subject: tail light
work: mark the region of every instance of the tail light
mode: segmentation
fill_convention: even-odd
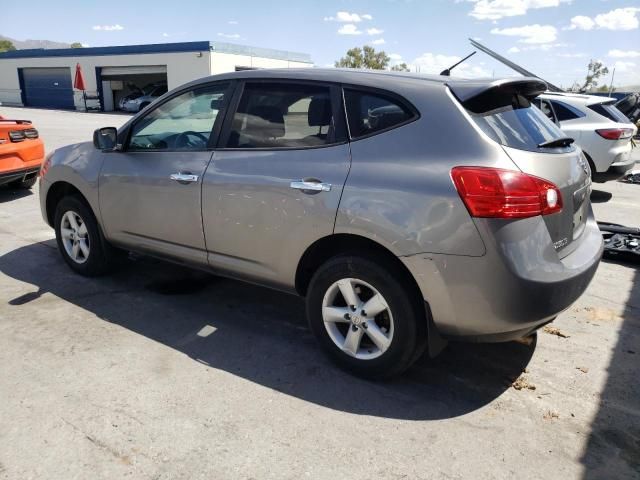
[[[595,130],[600,136],[606,139],[611,140],[617,140],[631,138],[633,134],[633,129],[629,128],[613,128],[611,129],[599,129]]]
[[[562,198],[561,193],[557,186],[546,180],[517,171],[482,167],[456,167],[451,170],[451,177],[459,194],[472,217],[503,218],[525,218],[540,215],[548,215],[562,211]]]
[[[22,142],[26,138],[25,134],[23,130],[14,130],[9,132],[9,136],[11,141],[14,142]]]
[[[35,128],[31,128],[31,129],[24,130],[24,134],[26,138],[33,139],[35,139],[39,137],[39,133],[38,132]]]

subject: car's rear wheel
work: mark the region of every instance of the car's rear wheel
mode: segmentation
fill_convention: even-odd
[[[404,281],[404,274],[386,262],[375,262],[359,256],[345,255],[334,258],[320,267],[311,281],[307,297],[307,314],[311,330],[330,357],[342,367],[358,375],[369,378],[382,379],[398,375],[409,367],[424,348],[426,340],[426,322],[424,311],[417,302],[408,281]]]
[[[25,180],[15,181],[9,183],[9,187],[19,189],[30,189],[34,186],[37,181],[37,176],[34,175],[34,176],[30,178]]]
[[[91,210],[84,201],[76,196],[68,196],[61,199],[56,208],[54,222],[57,244],[63,258],[68,265],[77,273],[87,276],[96,276],[106,273],[114,266],[115,254],[114,250],[103,237],[96,219]]]

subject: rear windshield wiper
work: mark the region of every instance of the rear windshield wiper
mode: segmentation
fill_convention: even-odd
[[[562,137],[556,139],[544,142],[537,145],[538,148],[548,148],[563,147],[567,147],[573,143],[574,143],[574,139],[569,137]]]

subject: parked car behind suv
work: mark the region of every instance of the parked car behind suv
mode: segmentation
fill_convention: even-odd
[[[435,356],[448,340],[504,341],[527,335],[551,321],[581,295],[593,276],[602,253],[602,238],[591,211],[589,169],[581,151],[530,102],[547,87],[536,78],[471,81],[390,73],[310,69],[236,72],[194,81],[165,95],[121,128],[97,129],[92,142],[59,149],[49,158],[40,184],[43,219],[55,229],[59,249],[68,266],[84,276],[106,273],[119,250],[134,250],[247,281],[305,296],[309,325],[326,352],[343,367],[372,378],[390,377],[407,369],[426,349]]]
[[[38,132],[29,120],[20,120],[6,119],[0,115],[0,185],[8,184],[11,188],[29,189],[36,183],[38,174],[44,158],[44,146]]]
[[[615,107],[616,99],[603,97],[579,94],[547,92],[539,96],[535,101],[536,105],[570,137],[574,138],[583,151],[589,162],[594,181],[601,182],[617,179],[623,176],[628,169],[632,168],[635,162],[631,154],[632,146],[631,138],[637,133],[637,127],[621,112]]]
[[[141,89],[137,90],[121,99],[119,103],[119,108],[125,111],[137,113],[143,109],[156,99],[166,93],[167,93],[167,83],[161,82],[147,85]]]

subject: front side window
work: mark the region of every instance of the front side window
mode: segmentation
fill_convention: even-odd
[[[409,121],[415,117],[414,113],[406,106],[394,99],[387,96],[375,93],[345,89],[344,93],[349,127],[351,138],[355,139],[361,137],[401,125]]]
[[[134,124],[127,149],[131,151],[164,150],[202,150],[207,148],[215,121],[220,111],[223,99],[228,88],[228,83],[192,90],[179,95],[160,105],[146,115]]]
[[[326,86],[277,83],[247,83],[232,121],[231,128],[226,148],[301,148],[322,146],[334,142],[335,132],[335,124],[332,111],[330,88]]]

